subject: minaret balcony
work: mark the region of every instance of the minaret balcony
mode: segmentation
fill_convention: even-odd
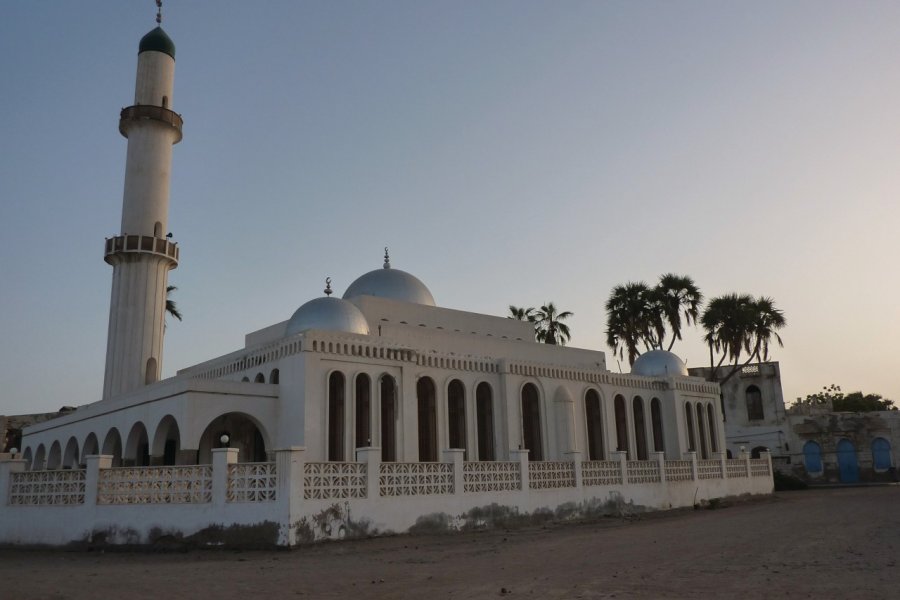
[[[181,116],[173,111],[163,107],[150,105],[135,105],[129,107],[123,108],[120,114],[119,130],[122,135],[127,138],[127,134],[130,124],[143,120],[151,120],[160,122],[170,126],[176,130],[177,136],[173,143],[181,142],[182,134],[183,120]]]
[[[116,260],[113,256],[124,254],[150,254],[168,258],[173,263],[173,268],[178,265],[179,249],[177,243],[164,238],[157,238],[153,236],[124,234],[120,236],[105,239],[105,252],[104,261],[110,264],[115,264]]]

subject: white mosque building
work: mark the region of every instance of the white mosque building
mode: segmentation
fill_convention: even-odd
[[[80,540],[151,542],[158,533],[187,537],[221,527],[249,531],[283,546],[326,537],[416,530],[427,525],[453,529],[489,526],[499,519],[569,518],[611,510],[663,509],[730,495],[772,492],[771,459],[726,458],[719,385],[689,376],[681,359],[659,350],[641,355],[628,375],[608,371],[604,352],[536,343],[531,323],[441,307],[421,279],[393,266],[386,248],[382,265],[357,277],[337,298],[328,279],[324,296],[302,303],[289,319],[246,335],[244,347],[161,379],[167,275],[179,262],[179,245],[166,235],[172,146],[182,139],[182,119],[173,102],[175,44],[159,26],[140,40],[134,104],[121,112],[119,130],[128,140],[121,233],[105,241],[105,261],[114,267],[103,399],[24,430],[21,451],[0,462],[0,543],[56,543]]]

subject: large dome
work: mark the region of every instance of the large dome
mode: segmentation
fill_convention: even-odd
[[[411,274],[401,270],[391,268],[386,252],[384,268],[371,271],[361,276],[351,283],[343,295],[343,299],[350,299],[358,296],[367,295],[431,306],[436,306],[433,296],[423,282]]]
[[[635,375],[656,377],[665,376],[688,376],[688,371],[683,361],[676,354],[663,350],[652,350],[641,355],[636,359],[630,372]]]
[[[290,336],[305,330],[314,329],[345,332],[365,335],[369,334],[369,328],[367,320],[360,310],[353,304],[344,300],[328,296],[314,299],[304,304],[297,309],[289,321],[286,330],[286,336]]]

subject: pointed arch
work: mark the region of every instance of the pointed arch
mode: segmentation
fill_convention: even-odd
[[[47,470],[56,470],[61,468],[62,456],[62,452],[60,443],[58,440],[53,442],[48,453],[47,464]]]
[[[63,469],[77,469],[79,466],[79,457],[80,457],[78,441],[75,436],[71,436],[67,443],[63,454],[62,465],[61,465]]]
[[[123,458],[123,447],[121,435],[116,427],[114,427],[109,430],[104,438],[103,444],[100,451],[104,455],[109,455],[113,457],[112,462],[112,467],[117,467],[122,466]]]
[[[98,437],[95,433],[91,432],[86,438],[82,446],[81,461],[82,465],[87,463],[87,456],[96,455],[100,454],[100,449]]]
[[[46,469],[46,450],[43,443],[38,445],[36,452],[35,450],[34,461],[32,466],[32,470],[42,470]]]
[[[126,440],[123,456],[123,462],[125,466],[149,466],[149,439],[145,425],[138,420],[132,427]]]

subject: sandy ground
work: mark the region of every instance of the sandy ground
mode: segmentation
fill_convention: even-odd
[[[404,536],[318,545],[291,551],[245,551],[222,550],[158,553],[0,550],[0,600],[123,598],[129,600],[157,598],[213,598],[218,600],[266,598],[590,598],[900,598],[900,486],[783,492],[770,499],[727,506],[716,510],[678,511],[626,519],[607,519],[591,523],[552,525],[544,528],[435,536]]]

